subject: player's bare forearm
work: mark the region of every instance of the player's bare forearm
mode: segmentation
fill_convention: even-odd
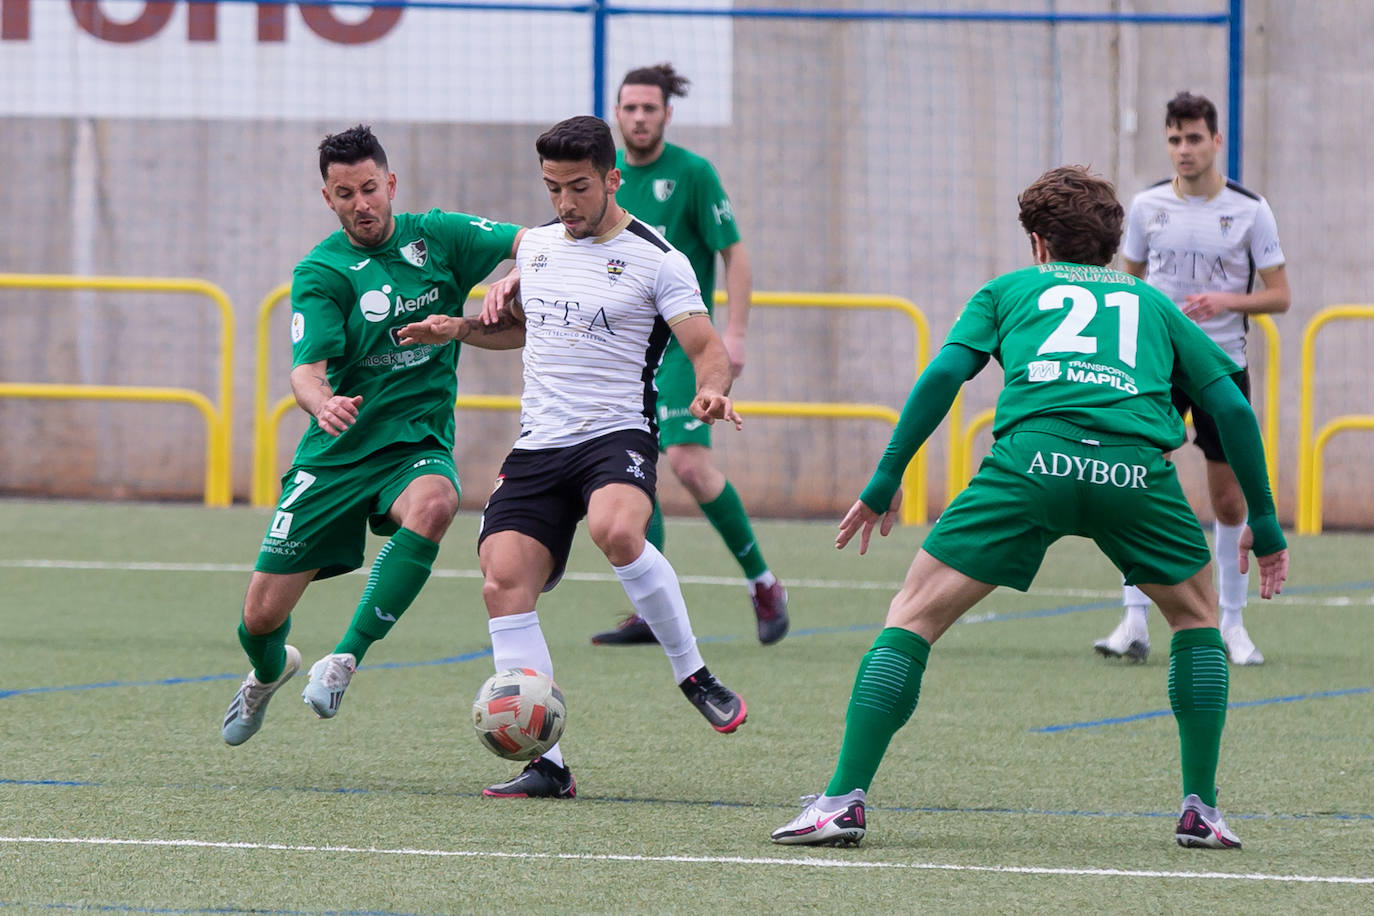
[[[508,309],[503,311],[492,322],[469,321],[471,330],[463,342],[470,345],[485,349],[493,350],[516,349],[524,346],[526,335],[525,317],[516,310]]]
[[[1199,322],[1227,311],[1245,314],[1281,314],[1287,312],[1291,304],[1291,292],[1286,274],[1286,268],[1281,266],[1270,271],[1261,273],[1263,288],[1248,293],[1232,292],[1205,292],[1188,296],[1182,306],[1183,312]]]
[[[730,368],[730,361],[720,337],[707,314],[703,311],[677,321],[671,325],[674,334],[693,366],[698,392],[709,391],[724,395],[730,394],[733,377]]]
[[[483,324],[478,320],[462,316],[431,315],[420,321],[406,325],[400,330],[399,341],[402,345],[426,344],[442,345],[452,341],[465,343],[485,349],[513,349],[524,345],[524,322],[522,317],[511,312],[505,312],[493,324]]]
[[[721,251],[724,268],[724,275],[728,309],[725,333],[736,337],[742,341],[745,336],[751,303],[752,289],[752,270],[748,254],[741,241]],[[703,291],[704,296],[710,291]]]
[[[335,437],[341,434],[356,421],[362,402],[361,395],[352,397],[335,394],[327,378],[326,360],[313,363],[298,365],[292,371],[290,377],[291,388],[299,406],[313,417],[320,428]]]

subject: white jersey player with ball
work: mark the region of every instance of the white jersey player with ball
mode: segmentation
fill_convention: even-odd
[[[1163,291],[1217,343],[1243,371],[1236,381],[1249,397],[1246,339],[1250,314],[1283,313],[1290,305],[1289,286],[1274,213],[1264,197],[1224,177],[1216,165],[1222,143],[1215,106],[1203,96],[1182,92],[1168,103],[1165,122],[1166,139],[1176,175],[1138,193],[1131,202],[1121,248],[1125,270]],[[1174,407],[1185,416],[1191,413],[1196,445],[1205,453],[1209,496],[1213,512],[1221,630],[1232,664],[1261,665],[1264,659],[1247,632],[1242,619],[1249,578],[1239,569],[1240,545],[1246,529],[1246,506],[1238,482],[1226,459],[1214,421],[1177,388],[1173,392]],[[1093,644],[1098,654],[1144,662],[1150,648],[1146,619],[1149,601],[1138,588],[1124,586],[1124,618],[1110,636]]]
[[[733,733],[747,718],[747,704],[708,670],[696,643],[678,579],[668,560],[645,537],[655,495],[658,448],[654,375],[671,335],[690,359],[697,384],[690,412],[704,424],[720,420],[742,425],[728,396],[732,377],[728,355],[711,322],[689,262],[654,230],[628,215],[614,199],[620,180],[610,128],[600,119],[583,115],[560,122],[537,139],[542,177],[559,221],[524,233],[517,252],[517,271],[492,286],[479,320],[441,316],[407,326],[402,333],[422,343],[485,338],[485,346],[525,347],[520,435],[505,460],[484,512],[477,541],[495,669],[530,668],[553,677],[553,664],[534,604],[540,593],[554,587],[562,576],[576,529],[585,516],[590,536],[609,561],[632,604],[667,655],[675,684],[717,733]],[[484,796],[502,798],[573,798],[576,786],[559,742],[547,748],[512,779],[485,788]],[[509,301],[518,287],[520,303]]]

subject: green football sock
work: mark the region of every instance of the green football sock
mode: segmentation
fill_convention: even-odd
[[[653,502],[652,512],[646,532],[646,538],[658,551],[663,552],[666,535],[664,519],[659,502],[656,498]]]
[[[255,675],[261,683],[269,683],[280,678],[286,663],[285,645],[291,626],[291,621],[289,617],[280,627],[266,634],[258,635],[249,634],[241,618],[237,631],[239,641],[253,665]]]
[[[907,722],[915,709],[919,698],[920,686],[931,648],[925,639],[903,628],[887,627],[881,632],[860,664],[848,707],[845,730],[838,762],[825,794],[832,797],[846,794],[857,788],[868,791],[893,734]]]
[[[351,653],[359,663],[373,642],[382,639],[415,599],[428,578],[439,549],[439,544],[405,528],[400,528],[380,550],[372,566],[368,581],[348,630],[335,648],[335,653]]]
[[[727,480],[721,494],[710,502],[699,505],[707,519],[717,531],[740,565],[747,578],[754,579],[766,572],[768,567],[756,542],[749,518],[737,492]]]
[[[1178,631],[1172,636],[1168,682],[1170,704],[1178,725],[1184,796],[1195,793],[1205,805],[1216,806],[1216,776],[1221,738],[1227,710],[1229,674],[1225,647],[1219,630],[1215,628],[1198,628]]]

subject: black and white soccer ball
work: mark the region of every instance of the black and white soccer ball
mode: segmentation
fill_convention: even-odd
[[[559,741],[566,723],[566,708],[562,692],[549,675],[531,668],[514,668],[497,672],[481,686],[473,703],[473,725],[478,738],[485,747],[501,757],[513,760],[529,760],[542,754]]]

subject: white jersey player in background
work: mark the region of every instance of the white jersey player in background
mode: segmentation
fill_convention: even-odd
[[[674,682],[717,732],[731,733],[746,720],[746,703],[709,672],[697,647],[679,582],[671,564],[645,537],[654,499],[658,450],[654,375],[671,333],[682,346],[697,377],[691,414],[709,425],[718,419],[742,425],[728,395],[732,378],[729,356],[711,321],[689,261],[653,229],[630,216],[614,199],[620,180],[613,137],[606,122],[585,115],[560,122],[537,139],[542,175],[559,221],[526,232],[517,251],[517,270],[491,287],[480,321],[437,315],[403,329],[403,342],[440,343],[477,336],[489,348],[525,346],[520,433],[502,468],[484,512],[478,539],[495,670],[526,666],[553,675],[552,661],[534,606],[539,593],[553,588],[563,575],[575,529],[585,515],[591,537],[610,562],[638,615],[648,623],[671,664]],[[575,797],[575,782],[557,744],[512,779],[483,790],[488,797]],[[518,288],[519,303],[506,300]]]
[[[1204,96],[1181,92],[1166,105],[1165,134],[1176,175],[1135,195],[1130,207],[1122,245],[1124,269],[1163,291],[1244,370],[1241,388],[1249,397],[1246,337],[1249,315],[1283,313],[1290,307],[1290,290],[1274,214],[1263,197],[1225,178],[1216,163],[1222,144],[1215,105]],[[1242,621],[1249,577],[1239,570],[1237,546],[1247,518],[1245,501],[1235,475],[1227,463],[1214,422],[1175,387],[1174,406],[1186,417],[1191,410],[1196,442],[1206,458],[1207,487],[1213,512],[1221,630],[1232,664],[1261,665],[1264,657],[1255,647]],[[1150,648],[1146,619],[1149,600],[1138,588],[1123,586],[1124,618],[1110,636],[1093,644],[1098,654],[1144,661]]]

